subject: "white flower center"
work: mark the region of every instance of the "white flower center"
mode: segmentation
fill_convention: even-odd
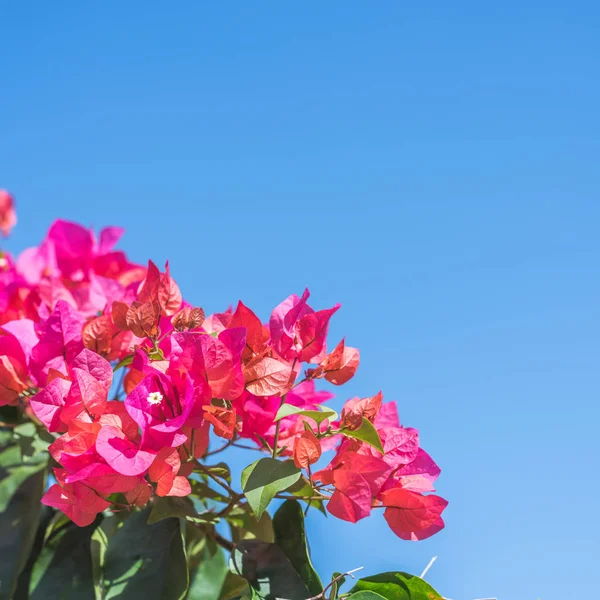
[[[152,405],[156,405],[161,403],[163,399],[163,395],[159,392],[151,392],[147,397],[147,401]]]

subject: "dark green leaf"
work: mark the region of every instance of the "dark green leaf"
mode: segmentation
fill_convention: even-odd
[[[401,572],[387,572],[381,574],[358,580],[350,592],[368,591],[375,592],[383,597],[387,600],[441,600],[442,596],[437,592],[426,582],[418,577]],[[354,594],[350,597],[356,600]],[[368,600],[366,597],[361,600]]]
[[[273,527],[275,535],[275,543],[281,547],[295,569],[299,574],[309,590],[312,596],[316,596],[324,590],[318,575],[312,564],[306,538],[303,513],[299,502],[292,500],[286,500],[274,515],[273,522]]]
[[[220,595],[221,589],[226,577],[228,571],[227,564],[223,551],[217,547],[213,553],[207,546],[205,546],[202,558],[197,569],[191,575],[191,582],[187,598],[190,600],[218,600]]]
[[[133,361],[134,355],[132,354],[127,356],[123,359],[114,367],[113,371],[115,372],[121,368],[130,365]]]
[[[41,507],[40,500],[44,491],[45,472],[40,469],[31,473],[29,469],[22,468],[5,477],[14,481],[0,486],[0,502],[3,506],[3,510],[0,514],[0,597],[11,598],[14,591],[18,577],[26,563],[36,535]]]
[[[189,497],[157,497],[155,500],[148,518],[148,524],[153,524],[170,517],[181,517],[197,523],[215,522],[219,518],[212,512],[197,513],[192,502]]]
[[[338,572],[334,572],[332,576],[332,580],[329,595],[329,600],[336,600],[337,598],[338,590],[342,587],[346,580],[346,577],[342,577],[342,574]]]
[[[274,542],[274,535],[271,517],[268,512],[263,513],[260,519],[256,520],[251,512],[250,508],[245,504],[231,510],[227,516],[227,520],[232,528],[232,542],[237,543],[243,539],[251,539],[256,538],[265,542]]]
[[[199,481],[191,478],[190,482],[192,489],[192,493],[201,499],[209,499],[224,503],[228,502],[228,496],[209,487],[207,483],[203,481]]]
[[[385,600],[385,598],[379,594],[371,591],[361,591],[351,594],[348,598],[348,600]]]
[[[242,542],[237,546],[232,554],[230,569],[246,579],[261,599],[268,600],[275,600],[275,598],[284,598],[288,600],[305,600],[312,597],[304,582],[283,551],[277,544],[270,544],[254,540],[247,540]]]
[[[40,461],[22,465],[20,448],[15,444],[2,447],[0,455],[0,597],[11,598],[14,592],[19,575],[25,566],[36,535],[41,508],[40,500],[44,492],[46,456]],[[3,435],[3,442],[10,444],[13,438],[11,434]]]
[[[188,572],[183,537],[179,519],[175,518],[168,518],[154,524],[148,525],[149,508],[145,510],[132,514],[110,540],[105,558],[104,575],[105,600],[116,598],[124,600],[179,600],[185,597],[188,586]]]
[[[295,485],[288,489],[288,492],[297,497],[302,501],[307,503],[307,507],[314,507],[326,516],[328,516],[324,505],[325,497],[312,487],[303,476]],[[304,500],[303,497],[309,497],[313,498],[320,495],[323,499],[313,500]]]
[[[345,436],[354,438],[362,441],[370,445],[383,454],[384,450],[378,434],[372,423],[367,419],[363,417],[363,423],[361,427],[355,431],[343,430],[342,432]]]
[[[242,577],[233,572],[229,571],[223,584],[218,600],[231,600],[238,597],[246,592],[249,592],[249,586],[247,581]]]
[[[284,491],[296,482],[301,477],[301,472],[292,461],[281,461],[271,458],[262,458],[245,468],[241,477],[241,485],[247,499],[257,519],[259,519],[277,493]]]
[[[94,600],[95,596],[91,550],[91,537],[102,517],[100,515],[93,524],[85,527],[79,527],[72,523],[65,527],[54,529],[55,533],[49,536],[33,568],[30,584],[30,600],[45,600],[49,598],[64,600]]]
[[[231,483],[231,474],[230,469],[228,465],[222,462],[221,462],[213,466],[204,465],[206,469],[219,478],[223,479],[229,483]]]
[[[96,600],[103,600],[104,596],[104,581],[103,574],[106,552],[109,540],[105,531],[99,526],[93,533],[91,537],[90,547],[92,564],[92,571],[95,596]]]

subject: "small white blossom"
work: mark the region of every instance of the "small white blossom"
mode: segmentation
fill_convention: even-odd
[[[148,404],[149,403],[153,405],[156,405],[161,403],[163,399],[163,395],[159,392],[151,392],[147,397]]]

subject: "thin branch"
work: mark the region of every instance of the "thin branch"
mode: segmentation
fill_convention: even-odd
[[[200,461],[196,461],[197,468],[218,484],[222,487],[228,492],[230,496],[239,498],[242,496],[239,494],[225,482],[220,478],[215,475],[204,465]]]
[[[342,579],[348,576],[355,580],[354,573],[355,573],[363,569],[365,567],[361,566],[346,572],[336,577],[325,587],[321,593],[306,600],[318,600],[322,599],[325,600],[325,595],[328,590],[336,583]]]
[[[222,547],[230,552],[233,552],[235,545],[232,541],[228,540],[219,534],[220,533],[215,532],[214,535],[214,540]]]
[[[437,559],[439,557],[435,556],[429,561],[429,562],[423,571],[420,576],[421,579],[424,579],[425,576],[432,566]]]
[[[228,440],[227,443],[216,449],[211,451],[206,452],[203,457],[206,457],[214,455],[223,451],[234,444],[233,440]]]

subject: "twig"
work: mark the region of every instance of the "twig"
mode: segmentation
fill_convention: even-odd
[[[220,478],[215,475],[199,461],[196,461],[197,468],[226,490],[230,496],[241,497],[238,493],[225,482]]]
[[[353,574],[363,569],[365,567],[361,566],[346,572],[336,577],[325,587],[321,593],[306,600],[318,600],[322,599],[325,600],[325,595],[328,590],[336,583],[347,576],[352,577],[350,578],[355,579]]]
[[[425,576],[432,566],[437,559],[439,557],[435,556],[429,561],[429,562],[423,571],[420,576],[421,579],[424,579]]]
[[[228,440],[227,443],[216,449],[205,453],[204,456],[205,457],[211,456],[220,452],[223,451],[229,447],[234,444],[233,440]]]

